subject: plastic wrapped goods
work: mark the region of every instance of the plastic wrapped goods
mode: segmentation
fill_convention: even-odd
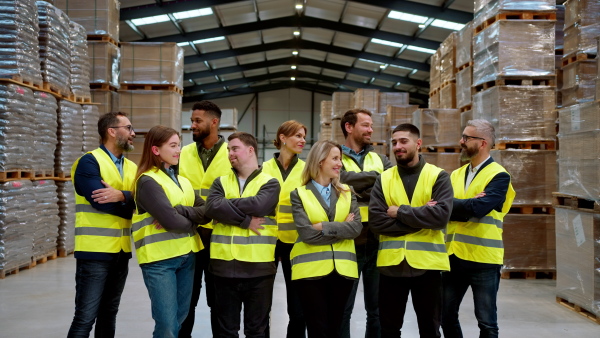
[[[35,105],[33,92],[28,88],[13,84],[0,84],[0,170],[28,169],[32,169],[36,159],[33,157],[31,152],[34,146],[34,134],[38,131],[33,129],[37,121],[35,121]]]
[[[88,55],[87,38],[85,28],[81,25],[73,21],[69,21],[70,31],[70,40],[71,62],[71,89],[73,94],[78,97],[89,98],[91,97],[89,84],[90,80],[90,61]]]
[[[120,111],[127,113],[130,120],[135,130],[146,131],[157,125],[163,125],[177,130],[181,130],[182,96],[174,91],[152,90],[136,90],[132,91],[119,91]]]
[[[420,131],[422,141],[422,147],[435,146],[458,146],[461,133],[460,126],[460,112],[456,109],[419,109],[413,113],[413,123]]]
[[[430,95],[428,102],[428,107],[432,109],[436,109],[440,108],[440,91],[438,88],[436,91],[432,92],[428,95]]]
[[[410,105],[400,106],[388,105],[386,110],[387,114],[390,118],[390,124],[392,129],[396,126],[405,123],[412,123],[412,117],[414,112],[418,109],[419,105]]]
[[[39,22],[39,51],[43,81],[48,83],[49,88],[63,95],[68,96],[70,92],[71,52],[70,53],[69,39],[70,29],[68,16],[59,9],[45,1],[37,1]]]
[[[517,194],[512,205],[552,205],[552,192],[557,191],[557,168],[556,163],[557,155],[555,150],[510,149],[506,150],[492,150],[490,154],[493,159],[504,167],[511,176],[511,182]]]
[[[557,268],[556,295],[587,310],[596,315],[600,315],[600,276],[598,269],[598,262],[600,262],[600,214],[556,208],[556,250]]]
[[[421,152],[420,155],[424,158],[426,162],[437,166],[445,170],[446,172],[450,173],[465,164],[460,159],[460,153],[448,153],[426,152]]]
[[[371,118],[373,122],[371,140],[372,143],[382,143],[389,142],[390,136],[389,132],[390,124],[389,119],[387,114],[372,113]]]
[[[109,42],[100,42],[88,41],[88,53],[91,64],[90,83],[106,84],[116,89],[119,89],[119,81],[121,53],[119,48],[115,45]]]
[[[466,128],[468,121],[473,120],[473,112],[472,110],[468,110],[468,111],[461,112],[461,129],[460,127],[461,133]]]
[[[555,10],[555,0],[477,0],[475,2],[475,15],[473,21],[474,26],[476,27],[480,25],[485,21],[493,17],[501,12],[527,11],[546,12],[551,12]]]
[[[72,253],[74,250],[75,219],[76,207],[74,191],[74,187],[72,181],[56,181],[57,189],[60,223],[58,232],[57,245],[61,257],[68,253]]]
[[[409,106],[409,93],[405,92],[379,92],[379,113],[383,114],[388,113],[387,108],[388,105],[397,106]]]
[[[319,133],[318,139],[319,141],[324,140],[331,140],[332,138],[332,125],[321,125],[321,129]]]
[[[82,147],[83,135],[83,110],[80,104],[73,103],[65,100],[59,100],[58,117],[58,145],[55,154],[55,164],[54,168],[56,173],[66,176],[70,176],[71,168],[74,162],[83,155]]]
[[[575,25],[564,30],[564,56],[580,51],[586,53],[593,54],[597,54],[597,39],[600,34],[600,23],[586,26]]]
[[[60,224],[59,210],[58,203],[57,186],[53,180],[38,180],[32,181],[33,189],[33,195],[35,199],[35,215],[33,243],[33,255],[34,259],[40,257],[56,252],[58,232]]]
[[[597,77],[597,60],[585,60],[583,61],[577,61],[573,63],[567,65],[563,67],[562,72],[563,75],[562,88],[566,89],[574,87],[578,85],[595,86],[595,81]],[[593,100],[593,94],[591,98]]]
[[[562,101],[562,106],[568,106],[582,103],[587,102],[594,100],[596,89],[596,83],[586,84],[577,85],[573,87],[565,89],[560,89]]]
[[[504,264],[503,269],[519,271],[528,270],[552,270],[556,269],[556,249],[555,226],[555,216],[546,214],[508,214],[504,217],[503,226]]]
[[[360,108],[368,110],[373,113],[379,113],[379,106],[378,108],[379,100],[379,89],[356,89],[353,96],[354,98],[354,108]]]
[[[439,88],[441,84],[440,71],[440,66],[441,52],[439,48],[438,49],[431,57],[430,61],[431,65],[430,72],[430,91],[434,91],[435,89]]]
[[[457,34],[456,45],[456,66],[459,67],[468,64],[472,61],[472,39],[473,29],[472,22],[468,22]]]
[[[563,159],[562,155],[567,151],[563,149],[561,142],[560,156],[558,161],[558,170],[559,174],[558,181],[558,192],[568,194],[591,199],[600,199],[600,159]]]
[[[440,90],[439,98],[440,100],[440,108],[444,109],[457,108],[456,97],[456,83],[446,83]]]
[[[352,92],[334,92],[332,95],[332,109],[333,113],[332,115],[332,119],[341,119],[346,112],[354,108],[354,101]]]
[[[58,104],[56,98],[52,95],[48,93],[40,91],[34,91],[35,104],[35,115],[34,119],[35,133],[33,139],[34,145],[32,158],[36,161],[31,165],[36,169],[50,170],[54,168],[54,156],[58,142],[57,131],[58,125],[57,116]]]
[[[149,84],[174,85],[183,90],[183,75],[184,53],[182,48],[175,43],[153,42],[128,42],[121,44],[121,67],[120,82],[126,84]]]
[[[110,112],[115,111],[119,111],[119,97],[118,93],[114,91],[100,90],[91,90],[92,102],[97,103],[97,105],[100,115]]]
[[[574,105],[563,108],[558,111],[558,118],[560,129],[559,137],[574,134],[590,131],[600,130],[600,102],[592,102]]]
[[[565,9],[565,13],[564,26],[565,30],[570,27],[576,24],[583,26],[587,26],[596,23],[600,20],[600,3],[596,0],[569,0],[564,3]]]
[[[119,30],[120,4],[119,0],[54,0],[55,5],[62,10],[74,21],[84,26],[88,35],[108,35],[115,40],[119,41]]]
[[[83,115],[83,144],[82,151],[85,153],[93,150],[98,148],[100,141],[99,139],[100,137],[98,133],[98,121],[100,116],[97,105],[82,105]]]
[[[219,128],[222,129],[237,129],[238,117],[238,113],[236,108],[221,108],[222,115],[221,116]]]
[[[496,134],[496,141],[516,140],[525,141],[534,141],[555,140],[556,133],[555,126],[555,112],[554,114],[556,96],[554,87],[548,86],[496,86],[473,95],[473,118],[489,120],[494,126]]]
[[[341,119],[334,119],[336,118],[332,119],[332,135],[331,140],[340,144],[344,144],[345,140],[341,126]]]
[[[461,108],[470,105],[472,102],[471,88],[472,82],[472,66],[468,66],[456,74],[456,107]]]
[[[555,49],[562,49],[564,44],[564,33],[565,11],[565,6],[561,5],[556,5],[556,14],[555,37]]]
[[[325,100],[321,101],[320,124],[322,125],[325,124],[331,124],[332,112],[332,101],[328,101]]]
[[[555,72],[555,42],[554,21],[536,20],[500,20],[478,34],[474,36],[473,47],[474,58],[473,79],[473,84],[477,85],[494,80],[499,76],[531,77],[536,76],[553,76]]]
[[[19,180],[0,183],[0,270],[12,270],[30,264],[33,252],[34,223],[36,222],[36,214],[32,212],[35,208],[35,199],[33,193],[33,188],[31,180]]]
[[[439,63],[440,61],[440,86],[446,85],[446,82],[453,80],[456,68],[455,69],[456,47],[456,32],[452,32],[440,45],[440,53],[441,57]]]
[[[2,37],[0,43],[0,78],[7,78],[34,84],[42,86],[42,79],[40,68],[39,45],[38,38],[39,32],[38,17],[36,1],[30,0],[0,0],[0,34]]]

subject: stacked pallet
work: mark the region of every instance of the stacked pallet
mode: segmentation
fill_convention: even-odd
[[[73,21],[69,21],[70,31],[70,37],[69,41],[71,65],[71,91],[73,95],[70,100],[81,103],[91,103],[90,82],[90,60],[88,54],[88,48],[86,31],[83,26]]]
[[[57,239],[60,222],[58,201],[57,186],[54,180],[49,180],[43,179],[41,180],[33,180],[32,182],[35,205],[32,211],[35,215],[33,238],[33,244],[32,263],[35,264],[40,260],[44,260],[50,257],[55,257],[57,254]]]
[[[331,121],[332,131],[332,140],[340,144],[344,144],[345,140],[344,135],[341,128],[341,119],[346,112],[354,108],[354,98],[352,92],[334,92],[332,95],[332,117]]]
[[[323,100],[320,106],[320,131],[318,135],[318,140],[332,140],[332,105],[333,101]]]
[[[225,140],[232,134],[237,131],[238,121],[238,113],[236,108],[222,108],[221,111],[222,113],[219,128],[219,134],[223,136]]]
[[[461,113],[461,130],[463,130],[466,125],[466,121],[472,119],[472,94],[471,90],[473,78],[472,40],[473,30],[472,23],[469,21],[461,31],[457,32],[456,49],[456,106],[451,108],[458,108]]]
[[[43,89],[47,90],[65,97],[70,97],[71,93],[70,85],[71,59],[71,52],[69,44],[70,32],[69,20],[68,16],[59,9],[48,2],[42,1],[37,1],[39,22],[40,29],[39,34],[39,51],[41,62],[41,68],[43,79]]]
[[[75,221],[76,205],[73,184],[71,180],[55,180],[57,187],[58,200],[60,223],[58,230],[57,247],[59,257],[65,257],[69,254],[74,252],[75,242],[74,244],[75,232]]]
[[[422,143],[421,150],[421,154],[427,162],[437,166],[445,170],[450,173],[461,166],[459,141],[460,139],[460,111],[457,109],[418,109],[413,114],[412,123],[420,129]]]

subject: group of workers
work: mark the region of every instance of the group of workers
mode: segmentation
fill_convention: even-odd
[[[488,155],[495,142],[494,127],[485,120],[470,120],[460,139],[462,160],[470,162],[450,174],[426,161],[418,154],[422,144],[419,128],[411,124],[397,125],[390,136],[395,165],[385,156],[375,153],[371,141],[373,124],[370,111],[361,109],[348,110],[340,121],[346,141],[342,146],[330,140],[313,143],[305,161],[299,158],[306,144],[307,127],[294,120],[282,123],[273,142],[279,152],[259,166],[257,139],[246,132],[235,132],[225,140],[219,133],[221,109],[208,100],[193,105],[191,119],[194,143],[181,148],[181,137],[175,129],[155,125],[145,136],[140,163],[135,164],[123,155],[132,150],[135,132],[127,116],[119,112],[105,113],[97,123],[102,145],[83,156],[71,167],[76,199],[75,249],[76,267],[75,314],[67,337],[88,337],[94,326],[95,337],[114,337],[118,307],[126,280],[133,246],[151,302],[155,337],[191,337],[203,278],[210,313],[211,333],[213,337],[238,337],[242,322],[245,337],[275,337],[269,330],[275,276],[280,262],[286,286],[288,321],[286,337],[350,337],[350,322],[361,274],[363,279],[366,316],[366,337],[400,337],[409,293],[416,313],[420,337],[463,337],[458,317],[460,303],[471,286],[481,337],[498,337],[496,301],[503,259],[502,222],[515,197],[508,172]]]

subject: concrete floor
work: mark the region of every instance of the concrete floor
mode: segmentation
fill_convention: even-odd
[[[0,337],[40,337],[51,338],[65,337],[73,317],[75,286],[74,278],[75,270],[75,260],[72,255],[65,258],[56,259],[0,280]],[[600,337],[600,326],[561,306],[556,303],[554,293],[555,282],[551,280],[526,280],[513,279],[501,281],[499,296],[499,320],[501,337],[559,337],[596,338]],[[150,303],[140,270],[135,259],[131,259],[130,272],[123,296],[118,317],[117,330],[117,337],[151,337],[153,325],[150,312]],[[275,284],[271,336],[275,338],[283,337],[287,323],[287,317],[285,305],[285,287],[282,274],[278,274]],[[472,299],[468,293],[461,309],[463,329],[465,337],[478,337],[478,331],[473,314]],[[359,289],[356,309],[351,323],[353,337],[364,337],[365,313],[361,297],[363,289]],[[204,294],[202,296],[193,337],[210,337],[208,314]],[[418,332],[414,311],[408,310],[405,320],[404,337],[418,337]]]

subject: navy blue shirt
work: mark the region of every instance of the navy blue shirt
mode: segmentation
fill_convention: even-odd
[[[88,153],[81,157],[75,171],[74,181],[74,185],[76,193],[84,197],[90,203],[92,207],[100,211],[126,219],[132,219],[133,212],[135,208],[135,204],[131,191],[122,191],[125,197],[125,201],[112,203],[100,204],[94,201],[91,196],[93,191],[105,188],[101,181],[102,180],[99,163],[93,155]],[[108,260],[115,259],[120,254],[116,253],[103,253],[93,252],[75,251],[75,258],[80,259]],[[100,148],[108,154],[111,158],[114,157],[102,144]],[[124,253],[130,257],[132,253]]]

